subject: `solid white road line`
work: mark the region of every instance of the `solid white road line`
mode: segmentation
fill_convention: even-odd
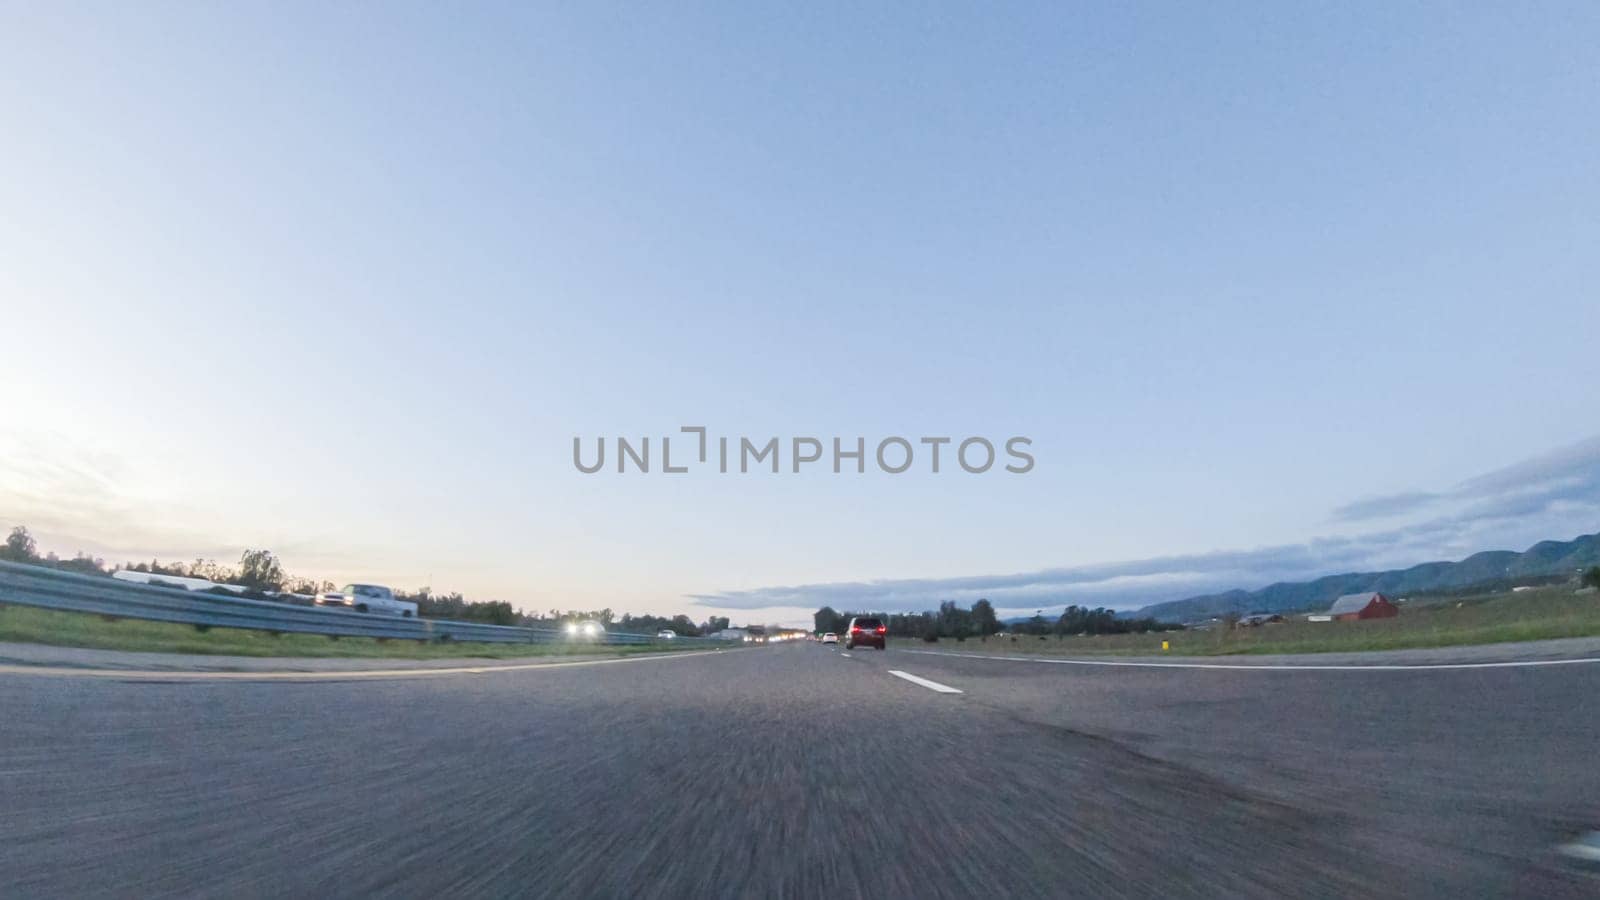
[[[840,652],[839,655],[844,658],[852,658],[852,654],[845,652]]]
[[[131,669],[90,669],[56,666],[0,665],[0,675],[23,675],[57,677],[109,678],[122,680],[185,681],[336,681],[366,679],[394,679],[549,669],[692,658],[707,655],[707,650],[676,653],[588,660],[472,667],[328,671],[210,671]]]
[[[1534,667],[1600,663],[1600,657],[1568,659],[1465,663],[1371,664],[1218,664],[1206,663],[1091,660],[1038,657],[1003,656],[998,655],[915,650],[907,652],[938,656],[1034,663],[1088,666],[1267,671],[1403,671]]]
[[[899,670],[888,670],[889,674],[939,693],[956,694],[964,693],[960,690]]]

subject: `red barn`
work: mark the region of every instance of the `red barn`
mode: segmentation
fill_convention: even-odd
[[[1394,617],[1399,613],[1398,607],[1380,593],[1369,592],[1339,596],[1327,613],[1336,621]]]

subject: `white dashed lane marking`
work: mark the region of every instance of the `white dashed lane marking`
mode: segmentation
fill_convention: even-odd
[[[899,670],[888,670],[889,674],[939,693],[956,694],[964,693],[961,690],[945,685]]]
[[[1578,837],[1571,842],[1558,847],[1559,852],[1568,857],[1586,864],[1600,866],[1600,832],[1589,832]]]

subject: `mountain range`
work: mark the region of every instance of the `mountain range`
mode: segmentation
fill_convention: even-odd
[[[1230,613],[1281,612],[1316,609],[1328,606],[1340,595],[1374,590],[1396,598],[1412,593],[1447,590],[1504,579],[1575,574],[1578,570],[1600,564],[1600,534],[1590,534],[1567,541],[1542,541],[1520,553],[1513,551],[1484,551],[1455,562],[1431,562],[1396,570],[1331,575],[1305,582],[1279,582],[1254,591],[1235,590],[1154,604],[1124,615],[1171,621],[1190,621]]]

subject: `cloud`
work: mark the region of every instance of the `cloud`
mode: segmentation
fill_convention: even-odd
[[[1346,523],[1411,516],[1413,521],[1378,530],[1320,537],[1301,543],[1045,569],[1020,573],[929,579],[901,579],[795,585],[688,595],[695,604],[732,610],[756,610],[774,607],[857,609],[896,612],[927,610],[951,599],[965,604],[985,597],[1006,615],[1069,604],[1131,608],[1231,589],[1257,589],[1278,581],[1300,580],[1347,571],[1373,571],[1462,557],[1482,549],[1522,549],[1539,540],[1593,531],[1600,522],[1600,438],[1595,438],[1472,478],[1445,492],[1415,491],[1370,498],[1336,508],[1333,519]]]
[[[1302,578],[1402,555],[1398,535],[1384,534],[1358,538],[1325,538],[1305,543],[1047,569],[1022,573],[935,579],[904,579],[800,585],[689,595],[696,604],[727,609],[750,610],[784,607],[871,609],[877,611],[921,611],[951,599],[966,604],[983,597],[1008,614],[1071,603],[1125,608],[1234,588]]]
[[[206,509],[182,504],[138,488],[142,475],[120,456],[95,450],[59,434],[0,425],[0,528],[26,525],[44,549],[69,555],[80,551],[115,563],[155,557],[182,560],[204,558],[230,562],[238,558],[245,545],[222,540],[196,527],[169,523],[187,523],[208,517]],[[281,555],[293,555],[301,564],[314,566],[353,555],[348,549],[331,547],[313,537],[275,541],[273,549]]]
[[[0,431],[0,457],[6,461],[0,473],[0,519],[6,525],[27,525],[43,542],[69,545],[72,550],[86,550],[92,555],[117,555],[135,549],[142,553],[148,549],[181,546],[203,552],[212,550],[212,543],[158,523],[183,520],[171,507],[128,494],[121,486],[131,479],[126,466],[116,457],[86,448],[58,435],[7,428]]]
[[[1525,490],[1531,488],[1565,483],[1571,485],[1586,483],[1592,486],[1600,475],[1600,435],[1573,445],[1470,479],[1462,484],[1461,491],[1474,496],[1484,496]]]
[[[1466,480],[1446,492],[1411,491],[1362,499],[1336,508],[1331,515],[1335,522],[1357,522],[1389,518],[1428,509],[1455,506],[1465,515],[1478,518],[1535,514],[1563,501],[1592,502],[1600,497],[1600,436]]]
[[[1383,495],[1362,499],[1336,508],[1331,515],[1335,521],[1361,521],[1378,518],[1385,518],[1396,515],[1415,511],[1438,501],[1442,495],[1428,492],[1405,492],[1389,495]]]

